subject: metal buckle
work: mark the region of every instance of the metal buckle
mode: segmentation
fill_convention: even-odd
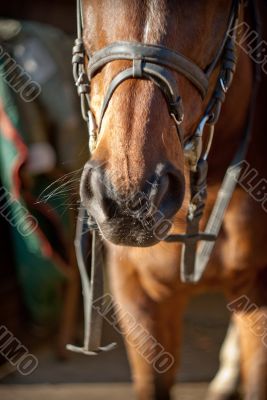
[[[185,143],[184,148],[184,153],[192,171],[196,171],[197,162],[198,162],[203,151],[203,145],[202,140],[204,129],[208,123],[210,128],[208,142],[203,156],[201,157],[205,160],[207,159],[211,146],[214,134],[214,124],[209,124],[210,115],[205,115],[200,122],[196,130],[194,135]]]
[[[103,347],[97,347],[99,348],[95,351],[90,351],[86,345],[83,347],[82,347],[71,345],[70,344],[66,346],[67,350],[78,353],[91,356],[98,355],[102,352],[107,352],[112,350],[116,348],[117,346],[117,344],[116,343],[112,343],[108,345]]]

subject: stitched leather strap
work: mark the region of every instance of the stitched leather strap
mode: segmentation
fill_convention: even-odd
[[[207,93],[209,82],[207,77],[203,71],[198,66],[183,55],[161,46],[152,45],[148,45],[132,42],[123,41],[121,42],[116,42],[108,46],[93,53],[89,58],[89,62],[88,71],[90,79],[106,64],[116,60],[136,60],[140,59],[144,62],[152,63],[164,66],[182,74],[193,83],[198,90],[203,99]]]

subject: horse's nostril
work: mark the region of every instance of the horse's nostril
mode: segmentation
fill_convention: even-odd
[[[87,205],[88,201],[92,198],[94,194],[93,191],[93,186],[95,186],[92,181],[92,177],[94,170],[93,166],[88,163],[87,163],[84,168],[81,178],[80,187],[80,192],[81,202],[85,205]]]
[[[103,210],[106,216],[110,219],[115,218],[119,207],[117,202],[111,198],[109,197],[103,196],[102,203]]]
[[[103,197],[104,191],[105,193],[104,186],[104,177],[103,170],[100,165],[95,162],[88,162],[85,166],[82,174],[80,188],[80,195],[82,203],[87,207],[89,207],[93,201],[94,202],[102,203]]]
[[[152,184],[152,188],[150,194],[150,201],[153,206],[157,208],[159,208],[165,196],[168,192],[170,180],[168,174],[162,176],[159,181]]]
[[[151,204],[151,210],[155,211],[155,208],[163,214],[168,217],[172,216],[180,207],[182,203],[184,196],[184,191],[185,185],[184,178],[181,173],[168,163],[157,168],[156,173],[150,181],[149,200]]]

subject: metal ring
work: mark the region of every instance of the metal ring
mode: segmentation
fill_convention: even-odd
[[[224,93],[227,93],[228,88],[226,87],[224,82],[223,79],[224,78],[220,78],[219,82],[220,82],[221,87]]]
[[[209,137],[205,152],[202,159],[207,160],[207,158],[209,154],[211,147],[214,135],[214,125],[212,125],[214,124],[210,125]]]

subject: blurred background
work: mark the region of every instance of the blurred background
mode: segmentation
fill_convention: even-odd
[[[0,399],[5,400],[27,400],[39,398],[66,399],[76,396],[77,400],[87,399],[124,398],[131,398],[130,373],[122,339],[107,323],[104,327],[104,344],[116,340],[120,346],[112,352],[94,358],[68,353],[65,349],[66,343],[82,343],[83,321],[80,282],[74,252],[73,242],[78,201],[78,186],[82,166],[87,157],[87,132],[80,115],[80,107],[72,77],[71,54],[76,26],[75,0],[55,0],[51,3],[44,0],[11,0],[1,3],[0,21],[0,263],[0,347],[1,343],[1,328],[7,330],[37,358],[38,366],[33,373],[24,376],[4,357],[0,356]],[[229,318],[224,299],[218,294],[200,296],[192,301],[186,315],[181,368],[176,380],[183,383],[180,387],[183,399],[203,398],[206,388],[206,382],[213,377],[218,366],[219,349],[224,337]],[[22,90],[27,82],[29,91]]]

